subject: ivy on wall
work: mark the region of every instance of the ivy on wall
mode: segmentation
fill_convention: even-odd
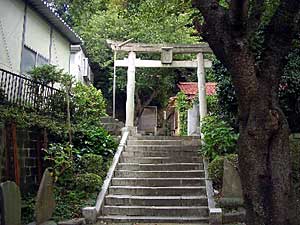
[[[184,136],[187,135],[187,122],[188,108],[189,110],[192,106],[191,102],[189,100],[186,95],[182,92],[180,92],[175,96],[177,97],[176,99],[175,106],[179,113],[179,121],[180,127],[179,132],[180,136]]]

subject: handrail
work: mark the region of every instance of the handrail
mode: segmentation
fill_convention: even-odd
[[[217,225],[221,225],[222,223],[222,210],[221,208],[217,208],[216,205],[214,198],[214,193],[213,188],[212,181],[209,177],[208,170],[208,163],[207,159],[203,156],[203,162],[205,174],[205,182],[207,195],[209,212],[210,224]]]
[[[111,183],[114,173],[115,170],[120,159],[122,153],[125,148],[129,134],[129,131],[125,131],[122,136],[119,146],[118,146],[116,154],[114,156],[112,164],[108,172],[105,180],[102,186],[101,192],[99,193],[96,201],[96,205],[93,207],[86,207],[82,209],[82,213],[88,223],[92,223],[96,222],[97,217],[101,212],[102,208],[104,204],[105,197],[108,191],[109,186]]]
[[[7,73],[19,78],[35,83],[49,88],[54,89],[52,90],[60,91],[59,89],[52,87],[48,85],[43,84],[42,82],[36,81],[33,80],[23,75],[20,75],[9,71],[4,69],[0,68],[0,71]]]
[[[48,112],[51,114],[56,108],[55,103],[57,98],[64,98],[61,91],[55,88],[50,86],[21,75],[16,74],[0,68],[0,104],[15,105],[31,109],[35,109],[42,112]],[[60,96],[56,95],[59,94]]]

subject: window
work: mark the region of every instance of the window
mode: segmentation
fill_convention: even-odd
[[[23,52],[22,58],[22,62],[21,69],[22,73],[26,73],[30,71],[35,65],[36,61],[36,52],[33,51],[25,46]]]
[[[24,48],[22,58],[21,70],[22,74],[26,74],[36,66],[44,65],[49,63],[49,60],[31,49],[26,46],[24,46]]]

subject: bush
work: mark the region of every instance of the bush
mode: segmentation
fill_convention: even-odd
[[[207,110],[209,115],[217,115],[217,114],[219,111],[218,99],[217,95],[210,95],[206,97],[207,103]]]
[[[215,159],[217,156],[221,156],[226,154],[235,153],[236,151],[236,145],[238,137],[238,134],[234,133],[233,128],[230,127],[228,123],[222,120],[216,116],[208,116],[203,119],[202,130],[201,130],[204,136],[204,144],[201,148],[202,153],[211,160]]]
[[[63,69],[58,69],[57,66],[47,64],[33,68],[29,73],[30,75],[33,80],[41,83],[45,85],[50,85],[48,84],[54,85],[54,83],[59,82],[64,73],[63,74]]]
[[[82,172],[93,173],[98,175],[102,177],[105,175],[105,171],[103,171],[103,167],[104,167],[103,163],[103,159],[102,156],[93,154],[86,154],[81,157],[79,163],[81,173]]]
[[[76,178],[76,182],[77,190],[82,191],[86,191],[90,193],[100,190],[102,185],[102,179],[99,175],[91,173],[86,173],[84,174],[79,174]]]
[[[104,157],[104,159],[108,157],[113,156],[115,151],[117,147],[117,144],[111,135],[109,135],[107,131],[103,128],[101,127],[90,127],[88,128],[82,128],[78,130],[74,133],[73,140],[74,146],[76,146],[76,148],[80,150],[79,155],[89,154],[93,154],[100,155]]]
[[[106,104],[101,91],[92,86],[88,86],[81,83],[77,83],[75,87],[74,87],[72,91],[73,93],[73,99],[76,110],[75,114],[74,115],[74,120],[75,120],[77,124],[88,126],[92,125],[96,126],[100,125],[100,117],[105,116]]]
[[[44,160],[50,164],[50,169],[53,170],[55,178],[56,179],[66,172],[68,170],[72,168],[74,164],[73,159],[73,155],[75,151],[74,152],[73,146],[68,143],[64,144],[58,143],[53,143],[55,144],[50,144],[48,149],[44,149],[45,155]]]
[[[180,132],[180,136],[183,136],[187,135],[187,112],[191,107],[192,106],[187,97],[183,92],[179,92],[176,96],[177,97],[176,99],[175,106],[179,113]]]
[[[212,179],[213,183],[215,189],[220,189],[222,188],[224,167],[224,160],[225,158],[231,162],[237,167],[238,165],[238,155],[236,154],[228,154],[230,155],[222,156],[217,156],[214,160],[209,163],[208,168],[209,177]]]

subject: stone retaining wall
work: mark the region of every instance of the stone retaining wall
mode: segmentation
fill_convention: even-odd
[[[39,183],[40,176],[39,173],[39,164],[41,168],[41,161],[42,155],[40,139],[40,131],[33,129],[25,129],[17,127],[16,131],[17,149],[17,154],[19,166],[20,186],[21,190],[24,191],[35,189]],[[15,169],[13,151],[13,145],[10,133],[11,131],[9,126],[4,124],[5,123],[0,123],[0,181],[2,182],[8,180],[15,181]]]

